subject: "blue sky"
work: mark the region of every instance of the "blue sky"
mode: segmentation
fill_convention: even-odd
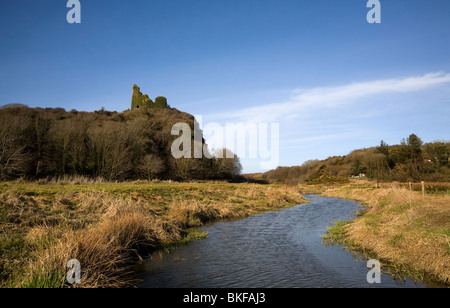
[[[165,96],[172,107],[203,117],[203,122],[257,122],[280,123],[280,166],[301,165],[305,160],[347,154],[354,149],[377,145],[383,139],[390,144],[395,144],[413,132],[427,142],[439,139],[449,140],[450,87],[450,0],[381,0],[382,24],[369,24],[366,19],[367,9],[365,0],[281,0],[163,0],[125,1],[81,0],[81,24],[69,24],[66,20],[66,0],[1,0],[0,8],[0,104],[21,103],[34,107],[56,107],[89,111],[101,109],[122,111],[129,108],[133,83],[138,84],[150,97]],[[244,172],[260,171],[258,160],[243,159]]]

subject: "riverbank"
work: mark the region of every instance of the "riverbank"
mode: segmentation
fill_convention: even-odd
[[[254,214],[283,208],[305,202],[298,190],[281,185],[210,183],[139,182],[125,183],[105,183],[81,179],[43,183],[32,183],[16,182],[0,183],[0,287],[66,287],[65,266],[68,260],[75,259],[80,260],[82,280],[78,287],[120,287],[135,286],[137,282],[133,267],[144,256],[153,251],[203,235],[188,231],[212,221],[243,218]]]
[[[371,185],[357,187],[350,185],[338,187],[329,187],[322,192],[324,196],[349,199],[363,203],[366,207],[356,219],[346,222],[336,222],[334,226],[328,229],[325,241],[342,243],[352,250],[367,251],[382,261],[414,278],[421,279],[430,279],[450,286],[450,223],[450,194],[427,194],[423,197],[421,193],[394,184],[389,187],[377,188]]]

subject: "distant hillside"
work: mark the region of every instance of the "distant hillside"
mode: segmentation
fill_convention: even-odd
[[[338,156],[330,157],[324,160],[310,160],[300,166],[282,167],[257,175],[252,175],[252,178],[272,182],[313,183],[322,183],[345,182],[352,178],[365,178],[383,181],[417,181],[421,180],[432,181],[450,181],[450,142],[434,142],[424,144],[420,138],[413,134],[398,145],[388,145],[382,141],[379,146],[366,149],[356,150],[345,156]]]
[[[138,108],[121,112],[113,112],[102,110],[91,112],[66,111],[60,108],[55,109],[29,108],[25,106],[9,106],[0,110],[0,180],[9,180],[23,177],[28,179],[51,178],[67,175],[81,175],[91,177],[101,177],[108,180],[149,179],[169,179],[178,180],[201,179],[230,179],[240,173],[241,168],[238,158],[226,160],[216,158],[210,159],[174,159],[171,154],[171,144],[178,136],[171,136],[171,129],[174,124],[181,122],[186,123],[194,130],[194,116],[169,107],[166,100],[159,98],[160,108],[148,108],[143,103]],[[135,86],[133,94],[137,90]]]

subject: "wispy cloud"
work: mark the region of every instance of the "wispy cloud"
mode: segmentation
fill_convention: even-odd
[[[345,133],[328,134],[322,135],[315,135],[306,137],[291,139],[287,139],[282,141],[282,145],[286,145],[290,146],[293,145],[297,146],[303,144],[312,142],[317,141],[329,140],[332,139],[341,138],[346,137],[344,138],[354,137],[358,135],[358,133],[356,132],[347,132]]]
[[[353,104],[360,102],[363,98],[377,95],[393,93],[409,93],[426,90],[450,83],[450,74],[441,72],[437,72],[418,76],[413,76],[404,78],[388,79],[353,83],[345,85],[313,88],[309,89],[297,89],[293,90],[291,96],[284,101],[231,111],[219,114],[209,115],[212,119],[232,121],[251,122],[278,122],[291,119],[303,118],[307,118],[316,110],[326,108],[330,109]]]
[[[279,141],[281,165],[295,165],[312,158],[324,158],[331,155],[344,155],[356,148],[375,146],[381,139],[397,141],[413,132],[427,132],[431,130],[446,131],[437,128],[444,114],[445,106],[442,100],[450,91],[450,74],[440,72],[402,78],[382,79],[331,86],[290,90],[284,97],[273,103],[257,103],[258,99],[252,101],[252,107],[238,108],[215,114],[205,114],[204,118],[205,122],[226,123],[280,123]],[[433,120],[423,118],[424,112],[428,112],[434,116]],[[251,161],[245,159],[244,167],[250,169]]]

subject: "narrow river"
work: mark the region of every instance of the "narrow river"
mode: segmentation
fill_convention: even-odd
[[[369,284],[366,278],[369,270],[366,266],[366,260],[355,260],[354,256],[338,245],[325,247],[321,238],[332,221],[349,220],[355,216],[355,211],[362,206],[354,201],[309,195],[305,197],[312,202],[280,211],[268,212],[237,221],[216,223],[210,226],[201,228],[201,232],[208,232],[208,237],[188,244],[149,262],[142,287],[155,288],[286,288],[309,287],[319,288],[332,287],[425,287],[425,284],[418,284],[409,279],[402,281],[396,281],[388,273],[382,272],[380,284]]]

